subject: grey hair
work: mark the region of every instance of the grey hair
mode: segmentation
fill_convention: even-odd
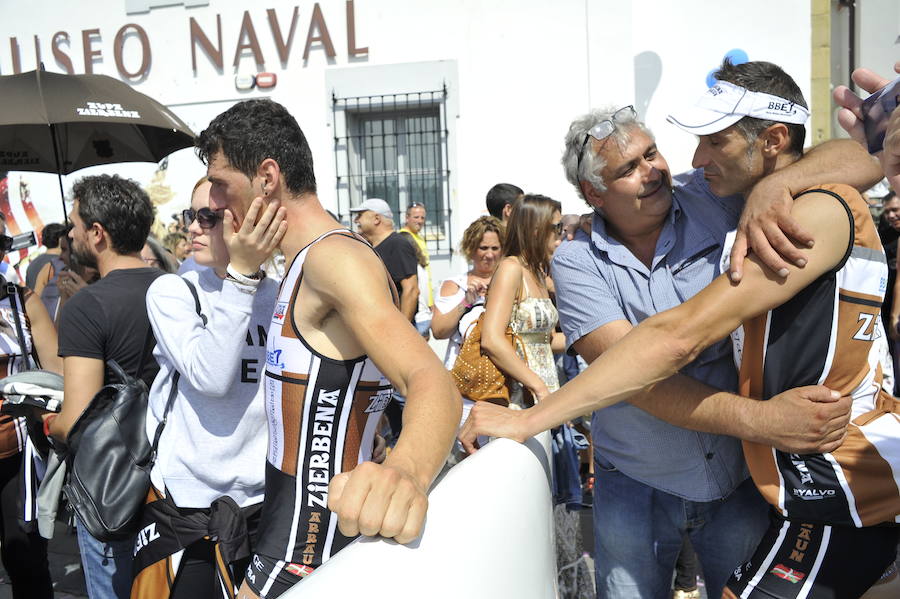
[[[561,162],[564,168],[567,180],[574,186],[579,196],[584,197],[578,180],[588,182],[598,191],[606,191],[606,186],[600,173],[606,165],[605,159],[594,152],[592,142],[585,145],[579,172],[578,163],[579,155],[586,136],[591,129],[602,121],[611,119],[613,114],[621,107],[608,106],[603,108],[593,110],[589,113],[578,118],[571,123],[565,138],[565,149]],[[624,148],[630,140],[630,131],[634,126],[654,140],[653,134],[643,122],[629,116],[617,122],[617,126],[609,138],[617,144],[620,149]]]

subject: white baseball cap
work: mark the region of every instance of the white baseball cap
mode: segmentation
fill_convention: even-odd
[[[393,220],[393,213],[391,208],[387,202],[381,199],[375,198],[369,198],[354,208],[349,209],[351,213],[358,213],[366,211],[372,211],[385,217]]]
[[[766,120],[792,124],[804,124],[809,117],[809,110],[801,105],[777,96],[762,92],[754,92],[728,82],[718,81],[692,106],[686,107],[667,116],[667,120],[685,131],[697,135],[708,135],[721,131],[734,124],[745,116]]]

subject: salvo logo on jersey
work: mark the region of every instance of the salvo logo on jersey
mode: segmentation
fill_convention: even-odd
[[[372,397],[369,406],[365,409],[365,413],[371,413],[384,411],[391,400],[393,395],[393,388],[388,388],[384,389],[379,389],[377,393]]]
[[[792,490],[794,496],[805,501],[812,500],[818,500],[835,497],[836,495],[836,490],[832,489],[800,489],[796,488]]]
[[[80,116],[105,117],[140,119],[141,117],[138,111],[125,109],[121,104],[115,103],[96,102],[88,101],[84,107],[76,107],[76,113]]]

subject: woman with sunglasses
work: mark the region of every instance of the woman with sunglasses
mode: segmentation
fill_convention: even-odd
[[[523,406],[529,403],[528,395],[538,401],[559,387],[553,352],[564,350],[564,337],[555,331],[558,316],[550,297],[546,281],[551,257],[560,242],[561,220],[561,204],[545,196],[528,194],[513,206],[507,226],[503,250],[503,257],[488,287],[482,337],[482,349],[500,370],[516,381],[511,390],[511,403]],[[505,334],[508,324],[523,341],[524,350],[516,350],[509,342]]]
[[[155,543],[141,532],[136,539],[134,598],[164,597],[200,599],[230,596],[240,585],[252,550],[256,523],[263,497],[267,434],[261,377],[265,364],[265,338],[277,295],[277,284],[259,270],[285,233],[284,210],[257,197],[237,230],[209,205],[209,181],[199,180],[192,195],[189,231],[196,263],[207,268],[158,278],[147,291],[147,307],[157,344],[154,354],[161,368],[150,392],[146,431],[152,443],[159,423],[165,420],[151,477],[152,487],[142,515],[141,530],[152,530],[167,541]]]
[[[499,369],[515,381],[511,386],[510,403],[522,407],[529,405],[532,397],[537,402],[560,386],[553,354],[564,350],[564,336],[556,330],[558,316],[547,286],[550,260],[561,240],[562,224],[560,203],[545,196],[528,194],[513,205],[507,225],[501,260],[488,287],[481,343],[482,349]],[[584,568],[573,567],[582,557],[582,542],[578,530],[579,520],[577,511],[570,512],[563,503],[554,507],[554,521],[557,543],[558,596],[563,599],[594,597],[588,571]],[[508,324],[523,342],[521,348],[513,348],[505,334]]]

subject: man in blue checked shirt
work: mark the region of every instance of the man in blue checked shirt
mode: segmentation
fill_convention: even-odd
[[[842,440],[849,415],[849,399],[834,400],[823,386],[792,389],[764,403],[735,395],[736,375],[730,340],[711,346],[679,373],[630,401],[594,413],[592,425],[595,465],[594,532],[598,598],[664,597],[670,593],[672,573],[684,530],[689,534],[699,557],[710,598],[719,596],[735,564],[743,563],[753,552],[767,524],[767,508],[748,476],[739,439],[762,442],[796,454],[834,449]],[[590,363],[645,318],[683,303],[706,286],[718,275],[725,234],[737,226],[743,206],[742,198],[715,198],[698,170],[673,178],[651,134],[630,106],[616,110],[598,110],[571,123],[562,162],[568,179],[595,212],[590,235],[580,230],[573,241],[562,245],[551,263],[561,321],[569,348]],[[778,229],[804,242],[811,239],[788,218],[791,192],[825,180],[842,181],[864,190],[880,177],[876,164],[848,140],[824,143],[801,160],[762,181],[748,199],[745,214],[753,224],[747,236],[755,252],[778,273],[786,259],[796,263],[800,256]]]

